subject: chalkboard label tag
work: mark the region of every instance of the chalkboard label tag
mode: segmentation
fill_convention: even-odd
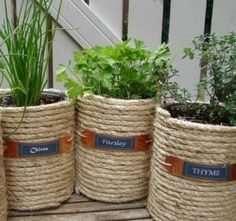
[[[21,143],[19,146],[19,156],[22,157],[30,157],[47,156],[54,155],[59,153],[59,140],[43,144],[27,144]]]
[[[220,181],[227,181],[229,177],[229,170],[230,172],[229,166],[213,166],[196,164],[194,163],[184,162],[183,171],[183,176],[189,177],[197,179],[211,180]]]
[[[97,134],[95,138],[95,146],[99,148],[111,149],[122,150],[134,150],[135,144],[135,138],[133,137],[128,137],[124,138],[118,137],[114,137],[103,135],[99,135]]]

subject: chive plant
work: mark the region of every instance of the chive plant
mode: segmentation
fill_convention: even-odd
[[[3,42],[0,46],[0,71],[3,77],[8,83],[10,88],[14,103],[17,106],[25,106],[23,107],[39,104],[40,97],[44,88],[46,87],[47,83],[46,76],[48,63],[50,58],[50,53],[47,53],[52,49],[53,40],[49,41],[48,37],[49,33],[52,34],[52,39],[54,39],[55,33],[57,28],[57,24],[62,4],[62,0],[60,1],[55,21],[56,25],[51,29],[48,22],[50,18],[49,10],[54,0],[22,0],[18,12],[17,11],[15,21],[11,20],[7,5],[8,0],[4,0],[5,10],[5,19],[0,31],[0,40]]]

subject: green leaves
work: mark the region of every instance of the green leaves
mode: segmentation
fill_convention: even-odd
[[[59,65],[56,69],[56,74],[57,72],[56,79],[58,82],[62,82],[66,80],[67,76],[66,69],[67,71],[67,67],[63,65]]]
[[[191,59],[195,59],[193,58],[195,57],[194,50],[190,48],[184,48],[183,51],[184,55],[185,54],[183,58],[188,57]]]
[[[163,97],[169,92],[164,90],[171,90],[169,86],[163,87],[163,85],[169,84],[169,79],[176,73],[170,65],[170,53],[169,46],[165,44],[162,45],[154,52],[146,48],[143,42],[134,39],[134,47],[130,47],[130,39],[114,46],[108,46],[102,47],[96,46],[90,49],[84,50],[83,53],[79,52],[74,52],[74,74],[65,73],[65,66],[59,66],[57,73],[57,81],[65,81],[65,86],[68,91],[73,91],[71,98],[76,98],[76,93],[79,96],[88,91],[98,95],[122,99],[153,98],[157,95]],[[80,75],[82,78],[82,83],[78,80]],[[78,89],[76,86],[77,82]]]
[[[19,85],[17,87],[13,88],[12,87],[13,94],[18,93],[18,91],[22,93],[27,96],[27,92],[25,86],[21,83],[23,82],[19,82]]]
[[[6,67],[6,63],[3,58],[0,58],[0,71],[5,69]]]
[[[78,85],[78,83],[72,79],[71,78],[67,78],[65,82],[65,87],[68,88],[67,92],[69,97],[72,99],[76,99],[78,96],[82,96],[83,94],[83,89],[81,85]]]
[[[72,99],[76,99],[78,95],[79,96],[82,96],[83,94],[83,90],[82,85],[78,84],[79,83],[67,74],[67,67],[63,65],[59,65],[56,70],[57,75],[56,76],[56,80],[59,82],[64,82],[65,87],[68,88],[67,92],[69,97]]]
[[[219,36],[214,33],[212,34],[203,36],[203,35],[194,38],[193,42],[193,48],[184,48],[185,57],[189,57],[191,59],[197,57],[201,60],[200,64],[202,69],[202,78],[199,86],[205,90],[210,98],[210,105],[212,109],[212,113],[219,118],[222,118],[224,122],[228,123],[230,125],[236,125],[236,58],[236,34],[234,31],[223,36]]]
[[[50,20],[49,10],[53,0],[39,0],[37,1],[34,0],[30,1],[21,1],[15,18],[16,28],[7,11],[7,6],[5,10],[6,17],[0,30],[0,38],[2,43],[0,46],[0,72],[8,83],[11,89],[14,102],[16,106],[23,106],[38,105],[42,91],[47,83],[46,77],[47,67],[50,57],[50,50],[51,50],[57,26],[54,25],[52,31],[48,21]],[[61,7],[62,0],[60,0],[56,19],[54,20],[57,22]],[[52,39],[48,39],[49,33],[52,37]],[[8,1],[4,0],[5,7]],[[7,52],[3,52],[3,46]]]

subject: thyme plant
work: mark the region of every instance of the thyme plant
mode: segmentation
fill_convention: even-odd
[[[191,59],[194,59],[195,57],[199,57],[201,62],[200,62],[205,73],[205,76],[202,78],[199,86],[208,94],[210,104],[207,107],[208,121],[212,123],[225,123],[229,125],[236,125],[236,32],[232,32],[222,36],[217,35],[213,33],[209,35],[203,35],[196,37],[193,41],[193,48],[184,48],[185,55]],[[197,112],[200,113],[201,109]]]
[[[0,31],[0,38],[3,42],[0,46],[0,72],[9,84],[14,103],[17,106],[27,106],[39,104],[39,101],[41,94],[47,83],[46,77],[47,67],[50,57],[50,53],[48,53],[52,47],[53,41],[48,41],[48,34],[51,33],[53,39],[56,31],[56,24],[52,30],[51,30],[47,20],[50,18],[49,10],[54,0],[32,0],[22,1],[17,14],[15,22],[10,18],[10,14],[7,7],[8,0],[4,0],[5,8],[5,19]],[[55,22],[57,24],[62,4],[62,0],[60,2]]]

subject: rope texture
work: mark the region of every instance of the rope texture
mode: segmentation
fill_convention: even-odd
[[[150,159],[150,151],[140,152],[124,152],[101,150],[93,148],[88,148],[81,145],[79,135],[76,135],[76,193],[80,192],[93,199],[106,202],[126,202],[146,197],[148,190],[149,171]],[[101,96],[88,95],[77,100],[77,104],[76,129],[79,133],[85,130],[90,130],[96,133],[121,137],[135,136],[148,133],[152,135],[153,127],[153,119],[155,111],[155,105],[153,100],[121,100],[101,97]]]
[[[5,163],[8,192],[8,201],[10,209],[23,210],[33,210],[59,206],[61,202],[67,200],[71,195],[73,190],[74,172],[74,159],[73,146],[70,152],[68,153],[46,157],[24,158],[12,159],[14,158],[5,158]],[[46,143],[68,135],[74,136],[74,105],[69,101],[67,100],[52,104],[28,107],[19,129],[15,133],[11,134],[19,124],[22,119],[24,108],[18,107],[6,107],[2,108],[2,120],[3,136],[10,140],[23,143]]]
[[[3,148],[2,135],[2,131],[0,127],[0,220],[3,221],[7,221],[7,205],[6,188],[6,183],[4,170],[3,157]]]
[[[234,221],[236,220],[236,181],[219,183],[201,182],[194,181],[182,178],[169,174],[165,168],[164,164],[166,156],[174,156],[193,163],[212,164],[236,163],[236,127],[215,126],[189,122],[172,118],[168,112],[160,108],[157,108],[154,137],[153,152],[151,163],[151,173],[148,203],[148,209],[155,221]]]

